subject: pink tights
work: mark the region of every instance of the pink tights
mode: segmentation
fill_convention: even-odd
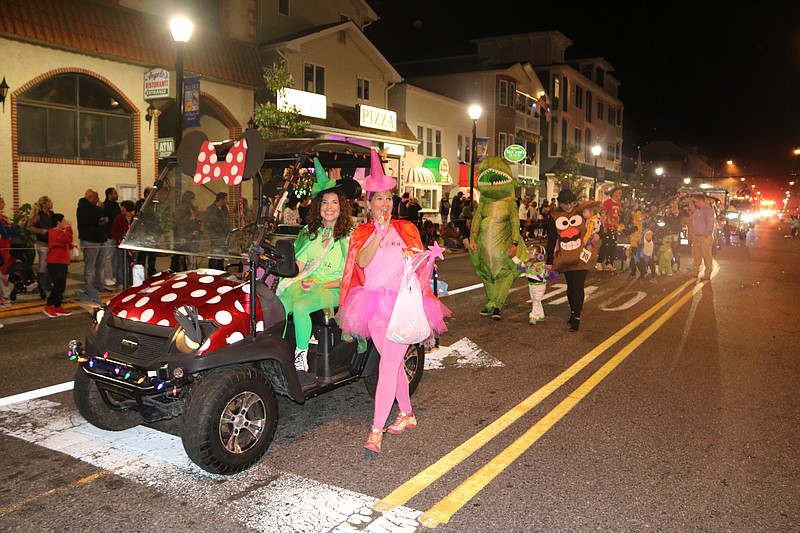
[[[403,368],[404,358],[408,345],[391,342],[385,338],[385,327],[376,327],[374,332],[370,327],[370,335],[380,355],[378,383],[375,398],[374,416],[372,429],[384,429],[393,404],[396,398],[400,410],[407,414],[413,414],[410,399],[408,379]]]

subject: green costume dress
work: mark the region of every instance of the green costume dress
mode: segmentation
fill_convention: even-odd
[[[525,261],[528,257],[527,251],[519,230],[518,208],[516,204],[514,191],[517,181],[508,165],[502,158],[491,156],[484,159],[479,168],[477,185],[481,195],[476,212],[473,218],[470,236],[476,246],[475,250],[469,250],[469,258],[476,272],[483,282],[487,300],[486,308],[489,312],[503,307],[512,284],[519,275],[516,265],[508,254],[513,243],[517,243],[516,258],[520,261]]]
[[[286,309],[286,314],[293,313],[296,345],[298,349],[307,349],[312,332],[311,313],[321,309],[327,309],[332,317],[334,308],[338,305],[340,290],[325,288],[324,283],[341,280],[349,245],[349,235],[337,240],[325,237],[331,234],[331,229],[321,228],[316,238],[311,238],[307,227],[303,227],[294,243],[296,259],[306,264],[303,271],[293,278],[284,278],[279,284],[276,293]],[[322,244],[328,239],[327,247]]]

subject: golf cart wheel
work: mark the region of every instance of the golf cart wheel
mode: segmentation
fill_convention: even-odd
[[[421,344],[409,345],[404,357],[403,369],[409,383],[409,394],[413,395],[421,381],[424,369],[425,355],[425,350]],[[374,374],[364,376],[364,383],[367,390],[372,397],[374,397],[377,389],[378,377],[378,365],[376,365]],[[372,356],[379,357],[377,350],[373,348],[373,352]]]
[[[101,391],[96,381],[86,374],[83,368],[79,367],[75,374],[73,390],[73,398],[80,415],[94,426],[109,431],[123,431],[141,424],[142,420],[137,411],[122,406],[124,399],[109,391]]]

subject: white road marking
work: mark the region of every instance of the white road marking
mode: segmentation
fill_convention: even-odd
[[[545,294],[543,301],[548,299],[556,295],[566,291],[566,284],[556,284],[552,285],[558,289]],[[584,301],[588,301],[592,296],[594,292],[599,288],[593,284],[585,287],[584,291],[585,297]],[[548,302],[551,305],[559,305],[568,301],[568,297],[565,296]],[[531,303],[529,299],[527,303]]]
[[[475,284],[457,289],[449,290],[448,292],[448,296],[451,296],[465,292],[478,289],[483,287],[483,283],[478,283],[480,284]]]
[[[10,396],[4,398],[0,398],[0,407],[8,405],[55,394],[73,389],[73,381],[68,382],[18,394]]]
[[[647,293],[640,291],[630,291],[620,294],[615,294],[600,304],[599,308],[604,311],[618,311],[630,308],[647,296]],[[626,297],[628,295],[633,295],[615,307],[611,307],[612,303],[619,301]]]
[[[425,370],[440,369],[447,367],[470,367],[474,368],[483,367],[501,367],[505,365],[502,362],[490,356],[487,352],[465,337],[449,346],[442,346],[425,354]],[[449,358],[455,358],[454,363],[445,360]]]
[[[379,499],[270,468],[268,456],[262,464],[234,476],[220,476],[207,473],[192,463],[186,455],[178,437],[141,426],[121,432],[108,432],[90,426],[77,412],[50,401],[41,399],[23,402],[0,408],[0,431],[7,435],[65,454],[103,469],[115,470],[115,474],[164,493],[180,497],[232,519],[253,530],[267,533],[293,531],[348,531],[349,523],[363,531],[409,532],[421,529],[418,519],[422,512],[406,507],[384,514],[369,510]]]

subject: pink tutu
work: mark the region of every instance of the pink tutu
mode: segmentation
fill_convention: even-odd
[[[389,290],[382,288],[367,288],[360,286],[352,289],[338,311],[336,318],[338,325],[345,333],[364,338],[370,338],[370,328],[383,330],[387,328],[398,293],[397,289]],[[451,311],[436,298],[430,295],[423,295],[423,302],[424,311],[432,332],[438,334],[448,331],[443,318],[451,316]]]

